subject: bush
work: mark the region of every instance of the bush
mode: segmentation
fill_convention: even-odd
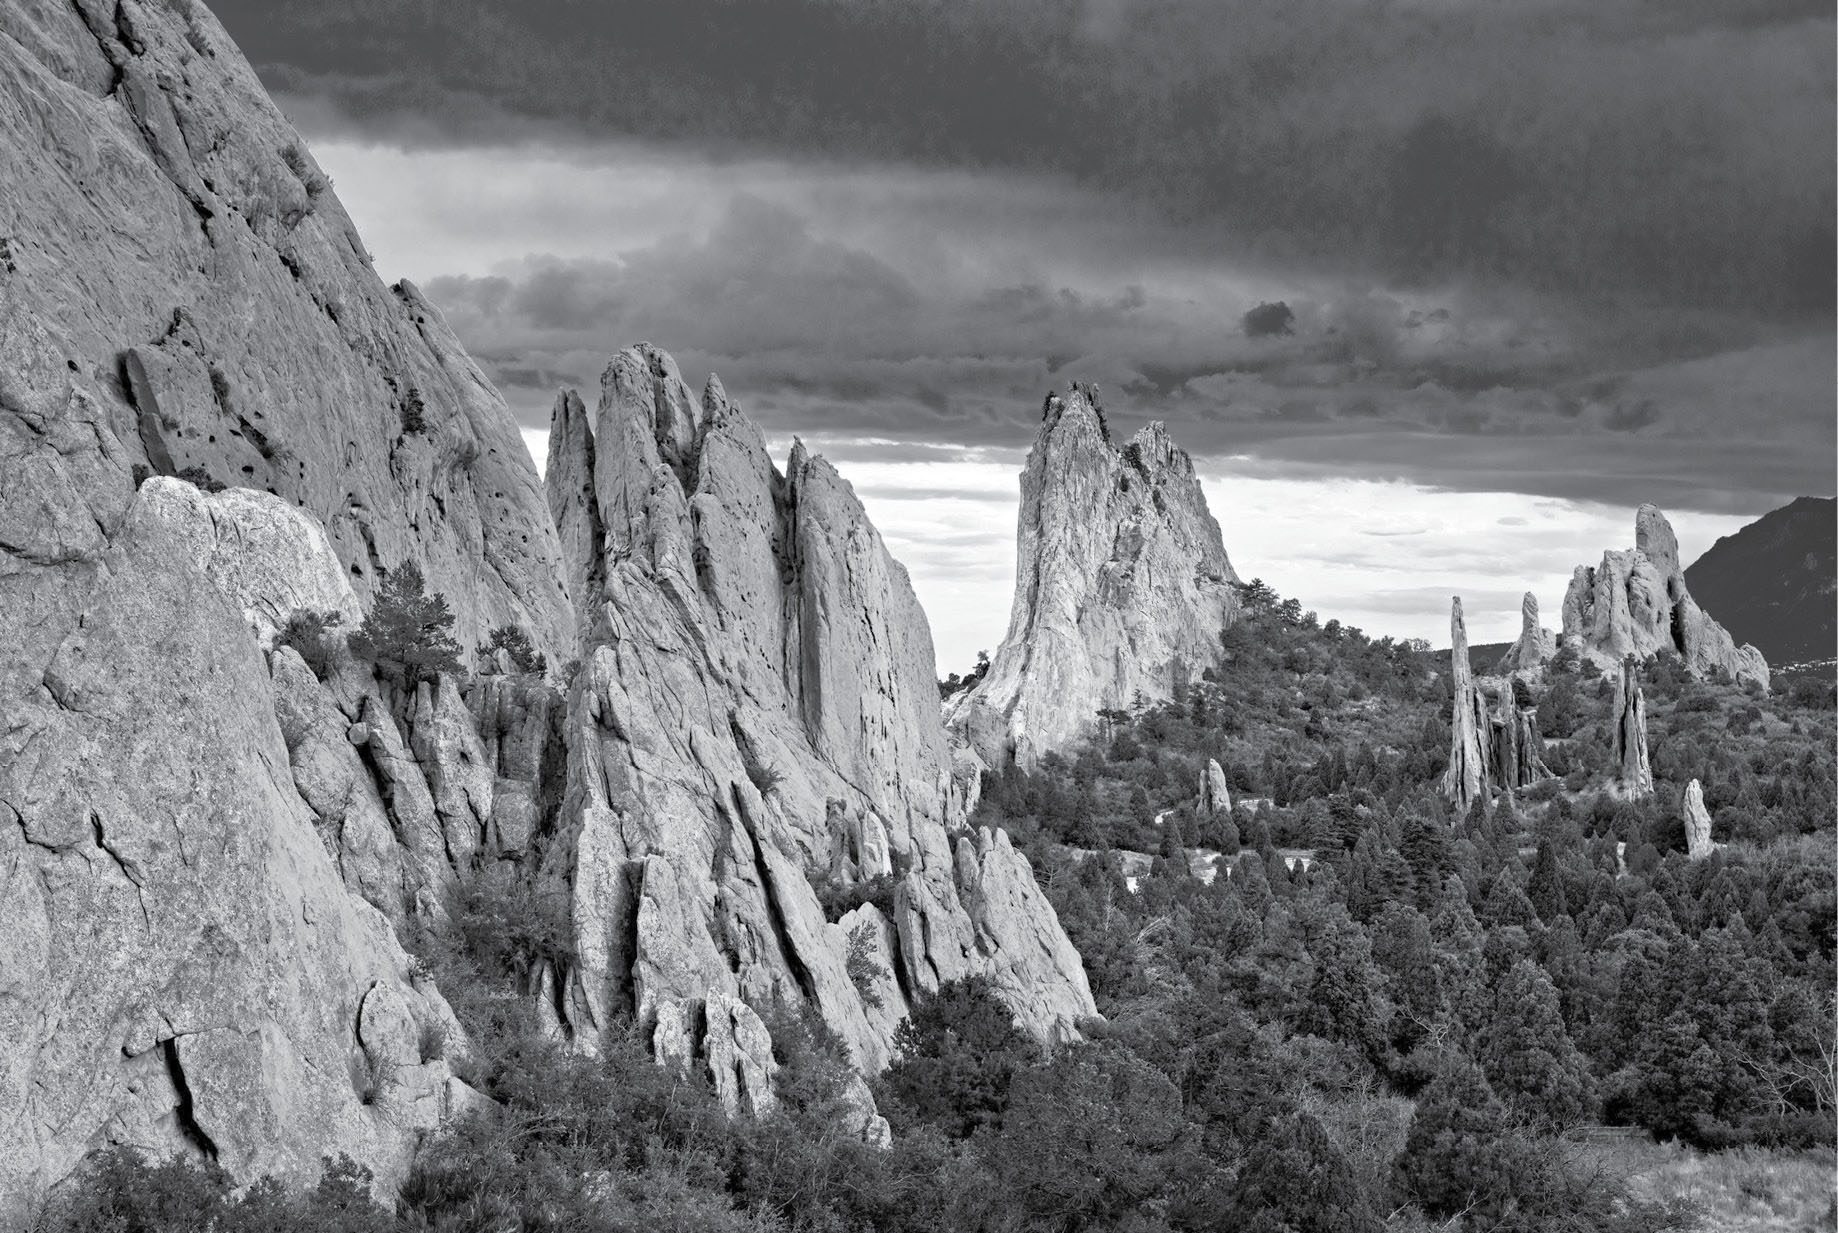
[[[887,971],[875,958],[874,929],[866,921],[855,926],[848,935],[845,970],[865,1005],[876,1010],[883,1008],[884,1001],[877,987],[878,982],[888,975]]]
[[[216,480],[201,466],[194,465],[183,468],[175,477],[190,483],[206,493],[214,494],[224,491],[226,485]]]
[[[388,574],[362,627],[349,638],[350,651],[371,664],[379,676],[405,690],[413,690],[421,681],[436,679],[441,672],[461,673],[460,649],[449,633],[456,620],[441,593],[428,594],[421,569],[413,562],[407,562]]]
[[[342,623],[342,614],[301,609],[291,614],[286,624],[276,636],[275,646],[288,646],[297,653],[320,681],[327,680],[335,664],[339,644],[330,632]]]
[[[425,414],[425,404],[418,390],[414,387],[410,387],[400,406],[401,431],[408,436],[425,435],[428,430]]]
[[[853,883],[846,883],[827,875],[812,884],[827,922],[834,924],[849,912],[865,904],[872,904],[889,920],[893,919],[895,894],[899,880],[892,874],[884,874]]]

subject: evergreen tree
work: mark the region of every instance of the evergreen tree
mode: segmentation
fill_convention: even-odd
[[[1512,965],[1496,991],[1491,1021],[1481,1034],[1478,1053],[1490,1083],[1516,1110],[1543,1126],[1560,1129],[1578,1121],[1589,1108],[1589,1076],[1587,1064],[1565,1028],[1556,992],[1542,968],[1523,958]]]
[[[435,679],[441,672],[461,673],[460,648],[450,633],[456,621],[443,595],[426,591],[422,570],[411,560],[388,574],[363,625],[349,637],[352,654],[371,663],[380,676],[405,690],[413,690],[420,682]]]

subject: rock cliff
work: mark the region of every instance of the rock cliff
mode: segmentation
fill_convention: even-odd
[[[955,703],[951,721],[956,738],[972,747],[986,765],[999,765],[1011,756],[1024,765],[1088,732],[1099,710],[1162,700],[1213,663],[1219,652],[1219,632],[1236,614],[1236,576],[1187,454],[1174,444],[1159,423],[1148,425],[1120,448],[1112,441],[1094,388],[1075,383],[1065,397],[1050,396],[1021,480],[1017,576],[1008,630],[982,681]]]
[[[1627,654],[1644,659],[1663,649],[1678,654],[1693,674],[1702,677],[1722,669],[1734,678],[1768,685],[1770,669],[1760,651],[1749,645],[1737,646],[1731,636],[1692,600],[1680,565],[1676,537],[1664,514],[1650,504],[1640,506],[1636,519],[1636,543],[1634,549],[1606,552],[1599,567],[1577,566],[1563,600],[1563,640],[1607,670],[1617,670]]]
[[[450,1009],[401,948],[390,921],[440,907],[459,866],[489,851],[491,828],[516,822],[493,801],[490,758],[452,681],[388,705],[369,675],[336,664],[324,682],[273,635],[301,608],[356,620],[382,569],[415,559],[458,609],[464,646],[497,624],[522,624],[545,649],[572,644],[572,617],[539,484],[505,406],[414,288],[380,283],[328,185],[225,34],[200,4],[115,0],[23,0],[0,10],[0,550],[0,1226],[95,1149],[116,1142],[213,1157],[237,1176],[316,1177],[321,1156],[346,1151],[393,1185],[419,1138],[470,1095],[443,1058],[465,1044]]]
[[[456,607],[460,644],[469,649],[492,626],[522,624],[546,651],[572,642],[571,617],[538,479],[505,405],[432,307],[411,285],[384,286],[327,180],[223,30],[201,4],[135,0],[26,0],[0,7],[0,171],[7,186],[0,212],[0,315],[15,329],[43,331],[71,377],[85,388],[124,465],[274,494],[319,522],[358,597],[368,597],[383,571],[413,557]]]
[[[910,997],[971,973],[987,973],[1028,1031],[1062,1040],[1094,1009],[1080,962],[1020,857],[1001,834],[961,835],[966,803],[954,795],[938,706],[930,632],[903,570],[888,554],[846,481],[797,445],[783,474],[773,466],[761,434],[714,381],[695,399],[666,354],[644,345],[620,353],[607,368],[595,409],[570,392],[556,403],[546,482],[574,593],[582,599],[580,665],[565,719],[568,764],[560,836],[547,872],[570,896],[580,961],[554,983],[559,1026],[584,1048],[626,1013],[652,1025],[660,1059],[698,1055],[732,1081],[733,1104],[756,1107],[769,1069],[755,1012],[812,1003],[868,1071],[882,1066]],[[856,907],[828,910],[855,890]]]

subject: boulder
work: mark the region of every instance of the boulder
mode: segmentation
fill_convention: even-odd
[[[1011,757],[1027,768],[1042,754],[1090,734],[1099,709],[1122,709],[1166,699],[1218,661],[1220,632],[1237,612],[1234,571],[1188,455],[1174,444],[1160,423],[1151,423],[1120,448],[1112,441],[1094,387],[1075,383],[1065,398],[1050,395],[1022,476],[1016,584],[1008,631],[981,682],[955,700],[949,721],[956,740],[972,747],[987,766],[1000,766]]]

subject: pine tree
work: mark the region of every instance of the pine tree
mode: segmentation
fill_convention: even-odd
[[[371,663],[380,676],[405,690],[413,690],[420,682],[435,679],[441,672],[461,673],[460,649],[450,632],[456,621],[443,595],[427,592],[421,569],[411,560],[388,574],[362,627],[351,635],[349,645],[354,655]]]

